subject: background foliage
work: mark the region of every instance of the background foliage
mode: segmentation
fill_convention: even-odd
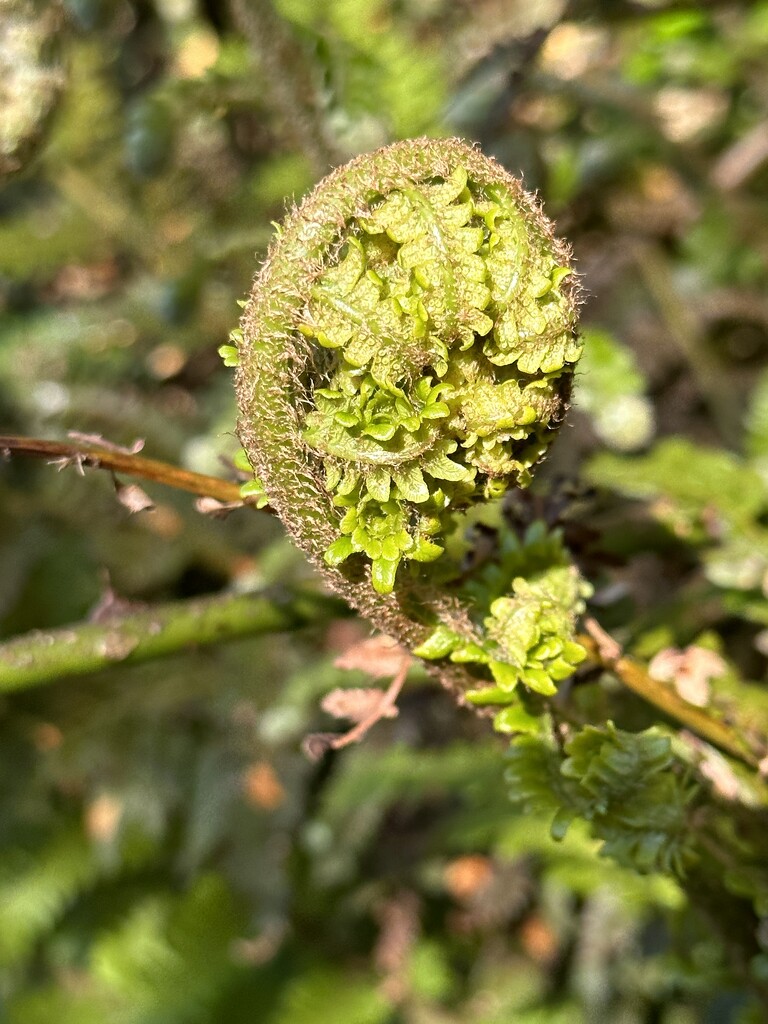
[[[522,174],[573,245],[584,284],[586,346],[569,423],[516,514],[521,522],[566,510],[566,539],[596,590],[589,607],[629,650],[664,669],[676,656],[675,685],[755,726],[765,721],[768,641],[768,135],[768,4],[479,0],[231,0],[69,0],[24,58],[47,73],[20,141],[0,122],[12,166],[0,195],[0,398],[3,431],[62,438],[69,429],[97,434],[202,472],[221,474],[236,452],[232,382],[217,356],[277,218],[334,162],[394,139],[422,133],[463,135]],[[230,1022],[372,1024],[745,1023],[762,1019],[753,988],[768,972],[758,955],[749,982],[711,925],[653,855],[637,875],[638,849],[617,844],[585,781],[561,780],[561,798],[596,827],[573,823],[560,844],[551,840],[547,753],[508,762],[505,742],[414,669],[394,720],[381,723],[363,744],[311,764],[298,749],[307,732],[334,728],[318,703],[330,688],[369,684],[369,675],[334,667],[334,657],[368,632],[364,623],[344,618],[291,635],[249,639],[5,696],[0,705],[0,1018],[15,1024]],[[0,636],[77,622],[109,599],[145,604],[212,593],[317,585],[271,518],[243,509],[225,520],[201,517],[187,496],[151,487],[156,509],[132,515],[116,501],[109,477],[12,461],[0,467]],[[609,677],[579,676],[574,699],[585,719],[642,731],[658,717]],[[673,754],[653,743],[622,751],[619,739],[606,744],[603,758],[636,757],[640,799],[665,799],[658,766]],[[733,765],[708,747],[699,764],[721,802],[759,800]],[[674,733],[674,756],[690,764],[694,740]],[[672,831],[690,794],[668,793]],[[765,902],[754,868],[741,890]],[[0,19],[34,7],[6,0]],[[684,834],[673,855],[686,858]]]

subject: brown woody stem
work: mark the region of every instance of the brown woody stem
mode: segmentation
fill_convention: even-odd
[[[32,457],[45,459],[62,467],[68,465],[103,469],[145,479],[201,496],[214,498],[222,502],[241,502],[240,485],[236,482],[193,472],[159,460],[151,459],[118,449],[87,444],[78,444],[25,437],[0,435],[0,455],[16,453]]]
[[[758,768],[768,749],[768,739],[760,752],[751,743],[729,724],[715,717],[711,713],[684,700],[671,685],[655,680],[640,661],[624,654],[616,641],[605,632],[594,619],[587,619],[584,624],[587,633],[578,637],[578,642],[585,647],[592,662],[612,673],[629,689],[673,719],[707,741],[732,755],[753,768]]]

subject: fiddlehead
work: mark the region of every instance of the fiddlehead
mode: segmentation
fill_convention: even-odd
[[[567,248],[522,185],[493,161],[457,140],[411,140],[358,158],[329,175],[284,223],[256,280],[236,337],[241,441],[270,501],[297,542],[347,598],[378,625],[414,647],[440,624],[469,639],[479,628],[466,594],[450,587],[457,574],[455,534],[465,511],[529,482],[532,469],[544,455],[567,408],[573,366],[581,351],[575,334],[576,304]]]

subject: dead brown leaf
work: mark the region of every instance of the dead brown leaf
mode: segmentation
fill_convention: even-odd
[[[418,896],[410,890],[403,890],[376,908],[376,916],[380,926],[380,931],[373,955],[376,968],[383,975],[382,992],[392,1003],[399,1003],[407,996],[409,989],[408,967],[411,954],[420,930],[420,902]]]
[[[45,753],[58,749],[61,745],[64,739],[63,731],[55,724],[48,722],[41,722],[36,724],[33,730],[32,739],[36,749],[40,752]]]
[[[547,964],[553,960],[559,949],[559,943],[557,933],[545,919],[537,914],[533,914],[524,921],[520,929],[520,937],[522,945],[529,957],[538,963]]]
[[[375,678],[390,677],[400,672],[404,664],[410,662],[412,655],[392,638],[384,634],[379,634],[353,644],[335,659],[334,663],[336,667],[349,670],[360,669]]]
[[[115,489],[117,500],[132,514],[151,510],[155,508],[155,504],[146,492],[138,484],[123,484],[115,479]]]
[[[85,809],[85,828],[88,835],[93,839],[99,842],[106,843],[112,840],[116,833],[123,815],[123,802],[119,797],[106,793],[102,793],[93,800]]]
[[[727,665],[717,652],[693,645],[682,650],[671,648],[666,648],[656,654],[649,665],[649,675],[659,681],[672,683],[680,696],[689,703],[698,707],[705,707],[709,704],[711,697],[710,681],[724,674],[727,670]]]
[[[194,503],[195,510],[204,515],[214,518],[222,519],[227,517],[231,511],[243,507],[244,502],[240,501],[230,502],[223,502],[211,497],[204,496],[196,499]]]
[[[714,790],[719,796],[726,800],[738,800],[743,798],[742,786],[738,776],[724,756],[718,751],[695,735],[687,730],[681,730],[680,737],[695,753],[701,775],[711,783]]]
[[[328,694],[322,702],[323,709],[334,716],[349,719],[356,723],[344,734],[315,733],[307,736],[302,745],[305,755],[312,760],[318,760],[330,749],[338,750],[360,741],[377,722],[384,718],[392,718],[397,716],[396,700],[405,682],[411,660],[410,653],[389,636],[379,635],[352,644],[333,662],[336,667],[349,670],[356,669],[364,671],[375,678],[392,677],[386,691],[373,688],[339,688]]]
[[[334,746],[334,742],[337,738],[336,734],[332,733],[310,733],[304,739],[301,746],[304,754],[310,761],[317,762]]]
[[[321,708],[327,713],[337,718],[344,718],[356,722],[360,722],[368,718],[381,707],[385,695],[383,691],[377,688],[337,688],[327,694],[321,702]],[[381,717],[392,718],[397,717],[398,711],[394,705],[383,708]]]
[[[489,886],[494,876],[494,869],[491,860],[486,856],[479,854],[469,854],[456,858],[447,864],[443,873],[443,877],[446,888],[454,898],[461,902],[472,900],[481,891]]]
[[[248,802],[264,810],[273,811],[285,801],[285,790],[272,765],[267,761],[262,760],[251,764],[245,771],[242,777],[242,788]]]

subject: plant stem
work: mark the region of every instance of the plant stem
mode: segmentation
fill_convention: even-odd
[[[0,644],[0,692],[9,692],[51,682],[64,677],[92,673],[117,664],[133,664],[243,637],[252,637],[274,632],[295,630],[307,625],[321,623],[347,613],[346,605],[337,599],[310,590],[279,594],[222,595],[168,603],[109,617],[100,622],[88,622],[51,630],[36,630]]]
[[[707,404],[724,440],[730,444],[738,444],[742,427],[742,411],[731,390],[722,366],[704,344],[702,319],[699,310],[694,310],[675,287],[671,263],[658,242],[636,242],[631,245],[631,252],[642,279],[672,339],[686,360],[702,397]]]
[[[324,129],[318,94],[319,90],[303,53],[286,22],[280,18],[268,0],[230,0],[229,7],[232,19],[249,44],[260,65],[264,90],[270,107],[278,115],[279,129],[292,148],[304,153],[316,174],[322,176],[343,158]]]
[[[140,456],[118,448],[86,444],[79,444],[16,436],[0,436],[0,454],[9,455],[14,452],[33,457],[46,459],[62,468],[67,465],[105,469],[160,483],[201,496],[214,498],[223,502],[242,502],[239,483],[189,471],[165,462]]]
[[[578,641],[586,648],[589,657],[593,663],[611,672],[629,689],[670,717],[704,739],[754,768],[758,768],[768,749],[768,740],[762,743],[762,751],[756,751],[753,745],[731,725],[683,699],[672,686],[654,679],[640,661],[623,654],[618,644],[592,619],[587,619],[585,623],[587,634],[578,636]]]

